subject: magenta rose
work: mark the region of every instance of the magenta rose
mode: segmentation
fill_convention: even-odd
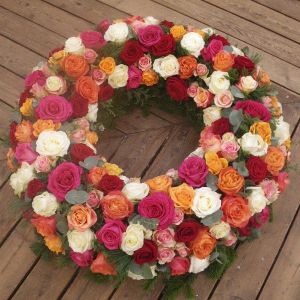
[[[115,250],[120,248],[121,246],[122,238],[122,234],[126,231],[126,227],[124,223],[122,221],[118,220],[109,220],[107,219],[104,226],[103,226],[96,232],[96,236],[99,242],[99,243],[104,244],[105,247],[110,250]]]
[[[46,81],[46,77],[42,71],[38,70],[36,70],[26,76],[25,81],[25,86],[28,88],[30,88],[36,83],[41,86],[43,86],[44,85]]]
[[[270,212],[268,208],[269,207],[265,207],[261,212],[251,217],[249,221],[249,225],[254,228],[259,229],[268,221],[270,216]]]
[[[237,110],[242,109],[244,113],[249,115],[254,118],[256,118],[256,117],[263,121],[267,122],[270,121],[271,117],[271,114],[269,110],[261,103],[257,101],[251,100],[248,100],[244,101],[237,101],[235,107],[233,107]]]
[[[50,192],[54,194],[59,201],[64,201],[65,195],[71,190],[75,189],[80,186],[80,178],[83,171],[82,168],[71,162],[63,162],[52,171],[49,175],[48,180],[48,184],[47,188]]]
[[[82,41],[86,48],[90,48],[96,50],[97,50],[103,46],[106,42],[103,37],[103,36],[100,32],[94,31],[86,31],[79,34]]]
[[[70,256],[74,263],[78,265],[80,267],[86,267],[92,264],[94,254],[93,250],[88,250],[82,253],[76,252],[72,250],[70,250]]]
[[[161,27],[157,25],[148,25],[150,26],[146,26],[140,29],[138,33],[138,36],[140,43],[146,47],[150,47],[158,43],[163,35],[164,33]]]
[[[178,170],[179,177],[180,179],[193,187],[200,187],[204,185],[205,183],[206,176],[208,175],[208,169],[204,159],[201,158],[196,156],[192,156],[185,159],[180,166]]]
[[[128,76],[127,89],[134,89],[139,87],[141,83],[142,79],[142,71],[135,66],[131,65],[133,66],[130,66],[128,72]]]
[[[138,212],[142,217],[149,218],[154,218],[159,220],[159,224],[158,229],[164,229],[171,225],[174,218],[175,212],[174,204],[170,197],[169,197],[167,193],[163,192],[155,192],[141,200],[138,206]]]
[[[97,26],[98,30],[104,34],[107,30],[111,24],[110,20],[106,19],[102,20]]]
[[[171,270],[171,275],[173,276],[177,276],[182,275],[188,272],[190,265],[190,261],[188,258],[184,257],[177,256],[168,264]]]
[[[29,143],[21,143],[17,144],[15,152],[15,158],[17,159],[18,163],[26,162],[30,164],[32,164],[36,159],[38,155],[32,148],[31,144]]]
[[[203,57],[205,61],[209,61],[213,59],[214,56],[222,50],[223,50],[223,44],[220,40],[214,39],[210,41],[207,47],[203,48],[201,51],[202,57]]]
[[[50,95],[43,97],[40,101],[36,109],[35,110],[37,118],[45,120],[51,120],[55,122],[64,122],[66,121],[72,116],[73,112],[72,106],[70,102],[65,99],[64,97],[56,95]]]

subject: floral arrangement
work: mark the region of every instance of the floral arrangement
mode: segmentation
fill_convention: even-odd
[[[290,153],[290,141],[289,124],[283,120],[281,107],[268,75],[258,64],[259,57],[250,53],[247,48],[240,49],[230,44],[227,39],[217,34],[210,28],[199,29],[149,17],[131,17],[121,20],[100,22],[96,31],[81,32],[79,36],[67,39],[64,46],[51,51],[47,62],[38,64],[25,79],[25,88],[20,96],[18,108],[10,125],[9,139],[8,166],[14,172],[10,178],[10,184],[23,205],[28,207],[24,215],[36,229],[38,240],[32,248],[39,254],[61,257],[89,271],[90,276],[98,280],[116,278],[119,282],[128,276],[134,279],[147,279],[148,286],[161,274],[162,280],[166,280],[166,295],[176,294],[182,286],[187,290],[196,274],[205,270],[211,276],[220,277],[233,260],[237,243],[258,237],[261,227],[272,217],[272,204],[286,187],[288,180],[286,169]],[[141,182],[140,178],[127,178],[120,167],[107,161],[95,152],[99,132],[110,125],[115,117],[127,112],[133,107],[140,107],[146,112],[152,106],[185,115],[200,131],[199,147],[183,161],[177,170],[171,169],[166,174]]]

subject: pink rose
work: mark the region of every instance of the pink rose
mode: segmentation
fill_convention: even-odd
[[[128,73],[129,79],[128,77],[127,87],[128,91],[130,89],[134,89],[139,87],[141,83],[142,79],[142,71],[135,66],[131,65],[129,68]]]
[[[82,41],[86,48],[90,48],[95,50],[99,50],[106,42],[103,37],[103,36],[100,32],[94,31],[88,31],[80,33],[80,37]]]
[[[111,24],[111,22],[107,19],[105,19],[101,21],[97,26],[97,27],[102,34],[104,34],[107,30],[108,28]]]
[[[223,237],[223,242],[225,246],[229,247],[235,244],[237,240],[237,237],[235,233],[234,232],[230,232],[224,239]]]
[[[47,189],[56,196],[57,200],[61,202],[64,201],[65,195],[71,190],[75,189],[80,186],[81,181],[80,178],[83,171],[82,168],[70,162],[63,162],[52,171],[49,175],[48,180],[48,184]]]
[[[177,243],[175,247],[176,250],[178,254],[182,257],[187,257],[190,253],[191,252],[189,248],[184,244],[186,243],[180,242],[182,243]]]
[[[277,182],[279,187],[280,192],[283,192],[286,188],[289,183],[289,176],[287,172],[280,172],[277,178]]]
[[[154,235],[154,239],[158,245],[165,247],[174,247],[176,243],[174,238],[175,234],[174,230],[171,228],[168,228],[164,229],[155,231]]]
[[[103,192],[102,192],[98,190],[91,190],[93,191],[89,192],[89,197],[87,201],[87,205],[93,208],[95,208],[99,207],[101,199],[102,199],[104,195]]]
[[[143,71],[147,71],[147,70],[151,69],[152,63],[151,57],[147,55],[142,56],[139,60],[138,63],[138,65],[139,69]]]
[[[40,70],[36,70],[26,76],[25,80],[25,84],[26,88],[30,88],[36,83],[41,86],[45,86],[44,85],[46,81],[46,77],[42,71]]]
[[[210,127],[207,127],[201,132],[199,142],[200,147],[202,147],[205,153],[206,152],[211,151],[216,152],[216,153],[220,151],[221,147],[221,140],[220,136],[213,134],[211,125]]]
[[[36,98],[42,98],[48,95],[48,92],[46,90],[44,85],[42,86],[37,83],[34,83],[31,88],[30,91]]]
[[[46,156],[38,156],[35,161],[34,164],[35,169],[37,173],[43,172],[45,173],[50,171],[51,169],[51,163],[50,159]]]
[[[29,143],[18,143],[15,150],[15,158],[17,159],[18,163],[26,162],[30,164],[32,164],[36,159],[38,155],[32,148],[31,144]]]
[[[229,161],[231,161],[235,160],[238,156],[238,152],[240,148],[240,146],[234,141],[229,140],[229,141],[222,142],[221,146],[221,150],[220,148],[223,157]]]
[[[123,233],[126,231],[126,227],[124,223],[122,221],[118,220],[111,220],[107,219],[105,223],[101,228],[101,229],[96,232],[96,236],[99,242],[104,245],[107,249],[111,250],[115,250],[120,248],[121,247],[122,237]]]
[[[166,175],[170,177],[174,180],[178,180],[179,179],[178,176],[178,171],[173,168],[171,169],[169,169],[166,173]]]
[[[72,142],[76,143],[80,143],[84,142],[86,138],[86,134],[85,130],[81,129],[77,129],[73,131],[72,132],[70,137]]]
[[[182,275],[188,272],[190,265],[190,260],[187,258],[177,256],[168,264],[171,270],[171,275],[174,276]]]
[[[80,267],[86,267],[92,264],[94,254],[93,250],[88,250],[82,253],[76,252],[72,250],[70,250],[70,256],[74,263]]]
[[[142,28],[146,27],[147,25],[143,22],[139,20],[135,20],[130,24],[132,29],[135,34],[138,34],[139,30]]]
[[[175,208],[175,215],[172,223],[175,225],[178,225],[182,223],[184,218],[184,212],[179,208]]]
[[[266,179],[264,179],[259,185],[263,190],[266,197],[271,203],[278,199],[278,195],[279,197],[278,185],[274,180]]]
[[[92,71],[92,77],[96,82],[97,85],[100,85],[105,82],[105,81],[107,77],[106,73],[99,69],[95,69],[93,70]]]
[[[55,122],[64,122],[66,121],[72,116],[73,112],[71,103],[64,98],[64,97],[56,95],[50,95],[41,99],[36,109],[35,110],[37,117],[37,118],[45,120],[52,120]]]
[[[262,99],[262,101],[265,106],[266,107],[270,109],[272,108],[272,99],[268,96],[264,96]]]
[[[234,100],[234,98],[230,91],[228,90],[226,90],[219,93],[220,94],[215,95],[214,100],[215,105],[218,107],[225,108],[230,108]]]
[[[202,57],[203,57],[205,61],[209,61],[213,59],[214,56],[222,50],[223,50],[223,44],[220,40],[212,39],[209,43],[207,47],[203,48],[201,51]]]
[[[158,247],[158,255],[157,257],[159,261],[159,265],[160,264],[170,263],[173,259],[175,257],[175,253],[173,249],[166,247]]]
[[[84,55],[83,55],[86,61],[90,64],[94,63],[98,55],[97,54],[93,49],[86,48],[84,51]]]
[[[154,45],[158,42],[159,42],[161,38],[164,33],[161,27],[157,25],[148,25],[148,26],[141,28],[138,33],[138,36],[140,43],[146,47],[150,47]]]
[[[207,66],[204,64],[199,64],[201,63],[197,64],[196,70],[194,72],[194,76],[196,76],[203,77],[207,75],[209,71],[208,70]]]
[[[188,96],[192,98],[196,97],[197,93],[199,87],[197,83],[192,83],[187,90],[187,92]]]

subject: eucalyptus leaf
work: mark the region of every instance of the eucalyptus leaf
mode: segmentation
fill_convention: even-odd
[[[129,222],[133,224],[139,224],[143,226],[147,229],[151,230],[155,230],[156,229],[159,222],[159,220],[155,218],[145,218],[141,216],[136,214],[137,215],[135,215],[129,219]]]
[[[279,145],[279,141],[278,138],[272,137],[271,140],[271,145],[274,146],[278,146]]]
[[[235,109],[231,111],[229,115],[229,121],[230,123],[233,127],[234,132],[236,132],[239,128],[243,120],[243,114],[242,110],[235,110]]]
[[[59,232],[64,235],[68,232],[68,225],[67,220],[65,216],[60,214],[57,214],[56,217],[56,227]]]
[[[233,168],[235,168],[238,172],[238,173],[244,177],[248,177],[249,176],[249,172],[245,164],[245,161],[241,161],[237,162],[233,162]]]
[[[129,271],[135,274],[136,275],[140,276],[144,279],[152,279],[154,276],[151,270],[151,268],[149,264],[147,264],[139,265],[133,262],[131,262],[130,266],[128,271]]]
[[[223,50],[227,52],[232,53],[233,52],[233,48],[231,46],[227,45],[223,47]]]
[[[232,94],[235,98],[239,98],[241,99],[245,98],[245,95],[235,86],[231,86],[230,90]]]
[[[91,156],[86,158],[84,159],[86,160],[79,162],[79,165],[88,170],[92,169],[93,167],[98,166],[98,163],[99,159],[95,156]]]
[[[209,173],[207,177],[206,178],[206,186],[210,188],[214,191],[216,191],[218,189],[217,185],[218,177],[210,173]]]
[[[22,119],[22,118],[21,114],[17,111],[14,111],[11,116],[11,120],[17,122],[15,123],[20,123]]]
[[[89,196],[90,195],[86,192],[81,190],[80,191],[76,190],[72,190],[68,192],[65,197],[66,201],[71,204],[80,204],[84,203],[88,200]]]
[[[222,109],[221,113],[222,117],[224,117],[228,118],[232,110],[232,108],[226,108]]]
[[[201,220],[201,223],[205,225],[206,226],[210,226],[220,221],[223,215],[223,214],[222,210],[219,210],[214,213],[208,216],[207,216]]]

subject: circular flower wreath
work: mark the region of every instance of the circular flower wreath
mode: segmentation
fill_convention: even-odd
[[[273,203],[288,184],[288,174],[285,170],[290,152],[289,124],[283,120],[281,106],[272,88],[268,74],[257,65],[259,56],[250,54],[247,48],[240,50],[210,28],[201,29],[165,21],[161,22],[152,17],[132,17],[112,22],[105,20],[98,25],[97,31],[87,31],[66,40],[64,47],[52,50],[46,63],[39,64],[25,79],[25,88],[20,97],[18,114],[10,125],[8,163],[13,172],[9,183],[22,201],[30,205],[26,215],[37,231],[41,249],[72,260],[77,266],[90,268],[90,273],[103,279],[113,277],[121,279],[127,276],[136,279],[151,279],[160,274],[171,281],[174,275],[189,283],[194,274],[205,270],[213,276],[220,276],[234,258],[237,241],[249,240],[258,236],[260,229],[270,218]],[[184,114],[200,131],[199,147],[182,162],[179,168],[143,182],[136,178],[127,178],[120,167],[96,155],[97,132],[110,124],[112,119],[136,106],[146,111],[151,106]]]

